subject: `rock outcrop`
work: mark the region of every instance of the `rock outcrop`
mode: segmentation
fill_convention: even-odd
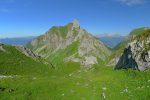
[[[36,54],[31,50],[23,46],[16,46],[17,49],[27,56],[33,58],[33,59],[37,59],[42,58],[40,56]]]
[[[16,45],[13,46],[12,44],[12,47],[14,47],[19,51],[25,55],[32,58],[33,59],[38,59],[42,57],[36,54],[30,49],[23,46],[14,46]],[[0,43],[0,51],[8,53],[10,52],[6,50],[8,49],[4,50],[6,49],[3,47],[10,46],[11,46],[11,45],[7,45],[3,44]]]
[[[53,60],[54,57],[55,59],[57,55],[64,55],[66,55],[62,58],[64,62],[71,62],[69,61],[75,62],[79,62],[81,66],[91,67],[93,65],[98,63],[98,59],[105,61],[111,53],[111,52],[104,44],[89,33],[84,29],[81,28],[79,22],[76,20],[72,21],[74,22],[68,24],[65,26],[57,26],[53,27],[47,32],[43,35],[35,39],[26,46],[30,48],[34,51],[34,52],[43,57],[50,60]],[[63,51],[63,54],[61,54],[59,53]]]
[[[73,27],[76,28],[80,28],[80,24],[79,24],[78,20],[74,19],[76,20],[73,20]]]
[[[5,49],[3,48],[3,44],[0,44],[0,51],[5,52]]]
[[[146,29],[145,31],[140,34],[137,35],[133,35],[131,40],[128,44],[118,62],[115,68],[116,69],[126,68],[130,68],[142,71],[147,70],[145,69],[150,68],[150,29]]]

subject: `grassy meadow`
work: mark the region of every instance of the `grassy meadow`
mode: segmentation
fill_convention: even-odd
[[[96,69],[92,69],[89,71],[84,70],[86,71],[79,70],[65,74],[61,73],[61,72],[57,73],[56,71],[50,72],[46,75],[44,76],[37,76],[33,75],[29,76],[19,75],[13,78],[1,78],[0,81],[0,99],[3,100],[104,100],[136,100],[149,100],[150,96],[150,73],[149,71],[145,72],[140,72],[128,70],[115,71],[111,69],[113,68],[108,67],[104,67],[100,66],[102,67]],[[6,88],[3,90],[2,92],[2,88]]]
[[[149,100],[150,96],[150,71],[148,70],[144,72],[140,72],[131,70],[113,70],[113,66],[111,67],[99,64],[94,66],[92,69],[86,70],[81,70],[79,64],[70,62],[63,64],[61,59],[66,55],[59,56],[55,55],[53,62],[55,68],[53,68],[49,65],[44,65],[42,62],[36,61],[26,56],[11,46],[5,46],[4,49],[6,50],[5,52],[1,51],[0,52],[0,100]],[[65,51],[60,51],[60,55],[64,52]]]

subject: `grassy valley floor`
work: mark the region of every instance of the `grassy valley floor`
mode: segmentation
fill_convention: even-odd
[[[69,74],[64,74],[60,72],[55,71],[55,70],[50,72],[45,75],[38,76],[32,75],[24,76],[26,75],[19,75],[14,77],[10,77],[0,78],[0,100],[104,100],[149,100],[150,96],[150,71],[142,72],[127,70],[122,70],[116,71],[112,70],[112,67],[107,67],[99,66],[94,69],[89,71],[85,71],[77,70],[73,72],[67,73]]]

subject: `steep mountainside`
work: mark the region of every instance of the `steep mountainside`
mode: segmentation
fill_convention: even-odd
[[[137,33],[132,34],[134,33],[130,34],[132,35],[131,41],[128,44],[119,60],[115,68],[116,69],[126,68],[130,68],[140,70],[142,71],[148,68],[149,66],[150,68],[150,29],[146,28],[144,31],[140,31],[142,32],[135,34]]]
[[[0,44],[0,75],[7,75],[5,74],[12,75],[27,75],[34,74],[38,75],[43,74],[50,68],[48,67],[52,68],[52,66],[51,65],[47,63],[48,64],[43,64],[47,61],[45,61],[37,55],[32,52],[31,50],[24,47],[16,46],[12,46],[8,45]]]
[[[128,42],[129,44],[133,37],[134,37],[138,35],[143,33],[146,29],[149,29],[147,27],[143,27],[141,28],[134,29],[132,32],[131,30],[130,34],[125,38],[124,39],[124,40],[117,45],[113,50],[113,52],[110,57],[110,60],[109,65],[116,65],[118,62],[120,58],[124,51],[124,49],[128,46]]]
[[[76,20],[72,21],[74,22],[68,24],[65,26],[55,26],[53,27],[47,32],[43,35],[35,39],[26,46],[30,48],[34,51],[34,52],[43,57],[52,61],[52,63],[56,64],[72,62],[79,63],[83,67],[88,67],[88,68],[95,64],[99,63],[97,62],[103,63],[108,57],[111,53],[111,52],[102,42],[98,40],[90,34],[84,29],[80,28],[80,25],[78,21]]]

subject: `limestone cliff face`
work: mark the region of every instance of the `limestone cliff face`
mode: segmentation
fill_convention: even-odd
[[[144,31],[146,32],[144,32],[139,35],[133,35],[131,40],[128,44],[119,60],[115,68],[116,69],[126,68],[130,68],[142,71],[148,69],[146,68],[150,68],[150,29],[146,30]]]
[[[33,40],[32,42],[28,44],[28,47],[32,49],[35,52],[45,58],[49,59],[53,59],[53,56],[51,55],[57,55],[59,51],[65,50],[64,51],[64,53],[66,53],[65,57],[63,58],[64,62],[68,62],[70,61],[75,62],[79,62],[81,66],[88,66],[88,67],[94,64],[98,63],[98,59],[100,59],[104,61],[107,59],[111,52],[102,42],[98,40],[89,33],[84,29],[80,28],[80,25],[78,21],[76,20],[72,21],[74,22],[68,24],[65,26],[53,27],[47,32],[43,35],[38,37],[38,38]],[[68,49],[71,48],[72,48],[70,52],[74,52],[72,53],[68,53]]]

